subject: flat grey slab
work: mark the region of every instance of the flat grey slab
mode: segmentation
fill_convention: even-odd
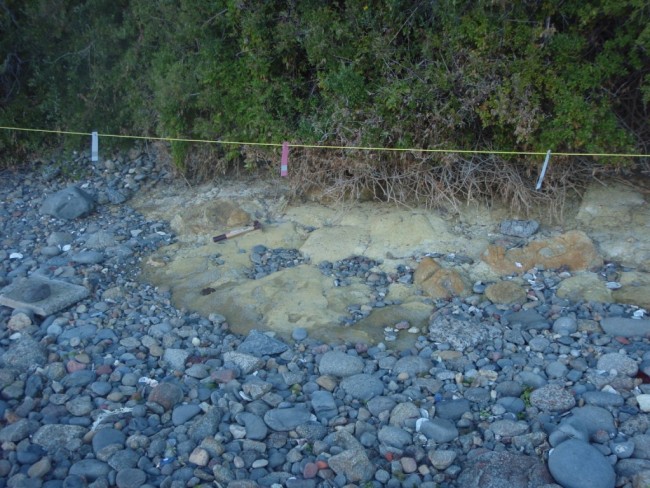
[[[58,280],[54,280],[38,276],[29,276],[31,277],[18,279],[0,291],[0,304],[12,308],[22,308],[32,310],[35,314],[43,316],[48,316],[69,306],[87,297],[90,293],[88,289],[83,286],[73,284]],[[50,295],[45,299],[35,302],[27,302],[22,300],[26,289],[33,284],[41,284],[41,282],[50,286]]]

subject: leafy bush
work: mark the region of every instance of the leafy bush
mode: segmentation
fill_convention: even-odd
[[[167,0],[153,3],[124,0],[7,0],[0,2],[0,26],[5,34],[0,41],[0,112],[3,125],[105,133],[251,142],[280,142],[284,140],[309,144],[528,151],[581,152],[649,152],[650,141],[650,5],[642,0],[554,1],[429,1],[425,0],[339,1]],[[331,177],[354,179],[355,164],[369,175],[379,170],[384,176],[423,166],[456,165],[460,156],[437,154],[354,153],[355,162],[339,172],[340,155],[333,152],[304,152],[302,161],[309,170],[323,171],[321,185]],[[259,159],[263,149],[242,145],[213,146],[198,159],[196,144],[174,143],[171,151],[178,165],[191,176],[207,177],[213,171]],[[62,137],[4,131],[0,135],[0,152],[16,157],[47,144],[62,144]],[[509,164],[530,166],[531,158],[502,155],[496,158]],[[618,159],[595,158],[598,165],[622,162]],[[67,144],[80,145],[80,138],[65,137]],[[485,156],[464,159],[481,163]],[[270,149],[267,157],[277,157],[277,150]]]

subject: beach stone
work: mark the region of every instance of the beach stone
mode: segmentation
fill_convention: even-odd
[[[22,300],[31,303],[40,301],[45,299],[49,297],[51,293],[50,285],[46,283],[32,282],[24,289],[22,296]]]
[[[295,430],[298,435],[302,438],[306,439],[310,441],[322,440],[328,433],[328,429],[324,425],[317,421],[310,420],[297,426]]]
[[[148,398],[148,402],[154,402],[162,406],[165,410],[169,410],[182,401],[184,396],[182,388],[174,383],[166,382],[162,382],[152,388]]]
[[[145,472],[140,469],[132,468],[118,470],[115,481],[118,488],[139,488],[143,486],[147,480],[147,476]]]
[[[650,394],[639,394],[641,395],[636,395],[636,397],[635,398],[638,404],[640,410],[647,413],[650,412]]]
[[[52,468],[51,460],[47,457],[43,457],[37,461],[32,464],[28,469],[27,474],[30,478],[34,479],[38,479],[44,477]]]
[[[634,443],[633,456],[636,458],[646,459],[650,459],[650,434],[637,434],[630,440]]]
[[[257,330],[253,329],[249,333],[244,341],[238,346],[237,351],[241,353],[250,354],[257,357],[270,356],[280,354],[288,350],[288,345],[283,342]]]
[[[193,450],[188,459],[189,462],[197,465],[198,466],[206,466],[210,459],[210,455],[207,450],[200,447],[198,447]]]
[[[460,399],[444,400],[436,404],[436,415],[442,418],[447,419],[456,420],[460,419],[462,415],[470,411],[470,403],[468,399]]]
[[[109,465],[106,463],[96,459],[83,459],[76,462],[70,467],[69,472],[70,475],[75,475],[80,476],[88,481],[94,481],[99,478],[107,476],[111,469]]]
[[[61,380],[61,384],[67,388],[80,387],[84,387],[95,381],[96,377],[96,373],[94,371],[87,369],[83,369],[81,370],[77,370],[67,375]]]
[[[306,328],[302,327],[297,327],[292,330],[292,331],[291,335],[293,340],[297,342],[304,341],[308,336],[308,331]]]
[[[237,366],[241,371],[245,375],[249,374],[264,367],[265,363],[262,359],[254,355],[249,354],[236,351],[229,351],[223,354],[224,362],[230,362]]]
[[[609,372],[613,370],[620,374],[633,377],[638,373],[638,363],[630,357],[626,355],[618,353],[608,353],[601,356],[598,360],[597,365],[597,369]]]
[[[7,329],[14,331],[24,331],[32,327],[33,324],[32,319],[29,314],[22,312],[18,312],[14,311],[14,312],[7,323]]]
[[[530,396],[530,401],[532,405],[543,411],[558,412],[560,413],[569,410],[575,406],[576,401],[571,392],[556,384],[548,384],[533,391]]]
[[[362,373],[347,377],[348,378],[343,379],[340,386],[349,395],[356,399],[367,401],[374,397],[382,394],[384,390],[384,385],[382,381],[374,376]]]
[[[427,373],[431,369],[433,365],[431,360],[418,356],[406,356],[397,360],[392,369],[393,374],[398,375],[402,373],[407,373],[410,378],[414,378],[421,374]]]
[[[339,377],[346,377],[361,373],[365,366],[364,362],[360,357],[347,354],[341,351],[327,351],[322,357],[319,363],[319,370],[321,374]]]
[[[473,320],[462,320],[434,312],[428,330],[429,339],[433,342],[438,343],[449,343],[453,349],[461,352],[470,347],[474,347],[479,344],[487,342],[501,335],[501,331],[487,323]]]
[[[21,419],[11,424],[9,424],[0,429],[0,443],[7,442],[12,442],[16,443],[28,437],[38,426],[38,424],[32,421],[25,419]]]
[[[433,467],[438,470],[444,470],[448,468],[455,460],[458,455],[456,451],[450,450],[440,449],[430,450],[427,456]]]
[[[373,477],[376,469],[375,465],[371,462],[363,449],[347,449],[340,453],[330,457],[328,460],[328,465],[335,473],[344,475],[347,482],[356,483],[370,481]]]
[[[577,331],[577,322],[575,318],[566,316],[564,316],[555,320],[552,327],[552,331],[563,336],[567,336]]]
[[[403,429],[393,425],[388,425],[381,428],[378,433],[378,440],[386,446],[396,448],[401,450],[412,443],[412,436]]]
[[[286,408],[279,408],[268,410],[263,417],[264,421],[269,428],[277,432],[283,432],[293,430],[299,425],[308,421],[311,419],[311,414],[306,408],[298,406]]]
[[[125,446],[126,436],[122,431],[109,427],[105,428],[99,429],[92,438],[92,443],[93,451],[96,455],[108,446],[117,445],[121,448]]]
[[[601,320],[600,325],[606,333],[613,336],[634,337],[643,337],[650,334],[650,320],[625,318],[621,317],[609,317]]]
[[[183,425],[201,412],[201,407],[197,404],[186,404],[182,405],[177,405],[173,407],[172,416],[172,423],[177,426]]]
[[[520,487],[540,488],[552,483],[553,479],[543,462],[537,457],[520,454],[506,451],[502,452],[487,451],[470,458],[464,464],[463,469],[457,481],[458,485],[464,488],[489,488]]]
[[[103,252],[91,250],[86,251],[81,251],[70,255],[70,260],[75,263],[82,264],[98,264],[103,262],[106,258]]]
[[[95,206],[95,201],[89,194],[76,186],[72,185],[67,188],[59,191],[45,198],[40,209],[41,214],[51,215],[56,218],[67,220],[71,220],[88,214],[94,210]]]
[[[163,356],[163,360],[167,362],[172,368],[181,371],[185,370],[185,363],[190,354],[187,350],[183,349],[173,348],[169,348],[165,350]]]
[[[625,400],[620,394],[607,392],[603,391],[586,391],[582,396],[587,404],[606,408],[611,407],[619,407],[624,404]]]
[[[485,290],[485,296],[492,302],[498,304],[504,304],[523,303],[526,299],[526,293],[521,285],[513,281],[504,280],[487,286]]]
[[[85,246],[90,249],[97,249],[101,250],[112,247],[117,245],[114,234],[106,230],[99,230],[91,235],[85,242]]]
[[[635,474],[632,479],[632,488],[647,488],[650,484],[650,470],[644,470],[646,471],[641,471]]]
[[[614,488],[616,480],[616,475],[612,466],[601,452],[586,442],[574,438],[561,443],[550,452],[548,462],[549,470],[556,482],[565,487],[586,488]]]
[[[319,390],[312,393],[311,400],[312,408],[318,418],[323,418],[327,420],[334,418],[338,414],[338,410],[335,398],[330,391]]]
[[[87,433],[87,428],[81,426],[60,424],[48,424],[40,427],[32,436],[32,442],[43,447],[47,452],[53,452],[63,447],[70,449],[78,448],[81,444],[81,438]]]
[[[396,405],[392,410],[390,415],[389,424],[393,426],[402,427],[407,420],[412,419],[416,419],[421,416],[420,409],[412,402],[404,402]]]
[[[27,372],[35,367],[42,366],[46,363],[47,359],[44,347],[29,336],[23,336],[8,347],[0,357],[1,362],[6,366],[21,372]]]
[[[490,429],[497,435],[504,437],[512,437],[524,434],[524,433],[528,432],[529,428],[528,423],[523,421],[517,421],[506,419],[498,420],[494,422],[490,425]]]
[[[267,437],[268,431],[267,427],[262,418],[254,414],[247,412],[238,413],[235,418],[239,423],[244,425],[246,432],[245,438],[253,440],[263,440]]]
[[[617,476],[626,478],[630,479],[642,472],[650,470],[650,460],[643,459],[629,458],[621,459],[616,463],[615,467],[615,471]]]
[[[222,414],[221,409],[215,406],[211,406],[204,414],[198,417],[195,417],[188,430],[188,434],[191,439],[197,442],[200,442],[209,437],[214,435],[217,431],[222,418]]]
[[[500,233],[511,236],[524,238],[528,238],[537,232],[539,228],[539,222],[532,220],[505,220],[500,223]]]
[[[458,437],[459,433],[457,429],[453,423],[446,419],[434,418],[429,420],[425,420],[421,425],[420,431],[425,437],[438,443],[443,443],[450,442]]]

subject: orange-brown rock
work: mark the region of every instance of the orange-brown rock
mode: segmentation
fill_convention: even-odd
[[[507,274],[515,272],[523,272],[536,266],[542,266],[546,269],[554,269],[565,267],[573,271],[587,270],[602,265],[603,262],[590,238],[583,231],[571,231],[552,238],[532,241],[525,247],[506,250],[504,247],[492,245],[487,248],[482,257],[483,261],[499,274]]]
[[[488,286],[485,291],[485,296],[494,303],[499,304],[524,303],[526,300],[526,293],[521,284],[510,281],[502,281],[495,283]]]
[[[464,278],[455,270],[442,268],[434,259],[425,256],[419,264],[414,273],[414,283],[418,287],[427,295],[433,298],[441,298],[446,299],[455,296],[467,296],[469,287]]]

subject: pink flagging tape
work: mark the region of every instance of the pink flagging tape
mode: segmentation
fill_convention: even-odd
[[[289,146],[287,141],[285,141],[282,146],[281,167],[281,176],[283,177],[287,177],[288,175],[288,162],[289,150]]]

